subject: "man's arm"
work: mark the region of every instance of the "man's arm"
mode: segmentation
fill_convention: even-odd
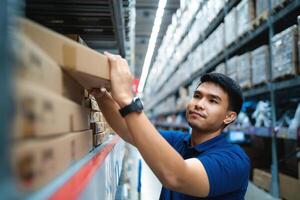
[[[94,95],[96,99],[101,111],[103,114],[105,118],[114,131],[124,140],[129,143],[135,146],[124,119],[120,114],[119,111],[119,106],[114,100],[108,92],[105,89],[101,91],[95,91],[97,90],[92,91],[93,97]]]
[[[158,132],[148,119],[144,113],[131,113],[125,117],[125,119],[129,132],[134,143],[147,163],[164,186],[172,190],[199,197],[206,197],[209,192],[209,183],[207,174],[202,164],[199,160],[194,158],[192,159],[184,160],[167,142]],[[131,90],[132,78],[127,62],[119,56],[116,56],[106,53],[109,60],[112,89],[112,96],[121,108],[129,104],[132,100]]]
[[[126,122],[133,139],[137,147],[144,159],[153,171],[164,186],[172,190],[194,196],[205,197],[209,194],[209,181],[205,169],[200,161],[194,158],[185,160],[169,145],[157,131],[148,119],[144,113],[139,114],[137,113],[132,113],[125,117]]]

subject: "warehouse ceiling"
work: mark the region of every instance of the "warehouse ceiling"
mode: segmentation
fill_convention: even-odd
[[[126,53],[128,58],[132,58],[127,54],[130,54],[128,47],[130,35],[129,19],[130,5],[134,0],[87,0],[83,1],[79,0],[25,0],[25,16],[62,34],[78,34],[86,42],[88,46],[100,52],[107,51],[120,54],[125,57]],[[138,78],[141,76],[142,68],[150,37],[159,1],[160,0],[135,0],[136,9],[135,45],[135,64],[134,75]],[[171,23],[173,13],[180,7],[180,0],[167,0],[167,2],[157,41],[155,50],[152,58],[152,62],[154,61],[159,47],[169,24]]]
[[[129,1],[127,0],[119,1],[121,0],[83,0],[85,1],[77,0],[26,0],[25,9],[25,16],[54,30],[63,34],[78,34],[86,42],[89,47],[101,52],[105,50],[120,54],[125,56],[125,41],[130,39],[128,38],[129,31],[128,25],[129,17]]]
[[[152,29],[159,0],[136,0],[136,16],[135,39],[135,77],[141,77],[142,68],[148,45],[148,42],[150,38]],[[168,26],[171,22],[173,13],[180,7],[180,0],[167,0],[167,6],[166,4],[164,15],[157,40],[156,47],[152,59],[152,64],[155,59],[158,49],[161,43]]]

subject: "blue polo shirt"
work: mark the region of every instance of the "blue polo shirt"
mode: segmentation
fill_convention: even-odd
[[[195,197],[181,193],[172,191],[164,187],[162,189],[160,197],[160,200],[188,200],[199,199],[222,200],[238,200],[243,199],[247,189],[250,170],[250,161],[248,157],[241,148],[237,145],[232,144],[228,142],[225,134],[221,134],[201,144],[192,147],[190,141],[192,135],[178,131],[164,131],[160,130],[161,134],[169,143],[184,159],[195,158],[199,159],[203,165],[207,173],[210,186],[208,197],[204,198]]]

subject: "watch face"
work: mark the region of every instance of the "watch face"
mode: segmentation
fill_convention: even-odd
[[[138,98],[136,98],[135,101],[135,103],[139,111],[142,111],[143,109],[143,105],[142,101]]]

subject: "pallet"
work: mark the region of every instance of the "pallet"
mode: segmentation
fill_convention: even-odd
[[[267,84],[269,81],[265,80],[259,83],[252,83],[252,87],[250,88],[258,88],[263,86]]]
[[[261,15],[257,17],[251,22],[251,26],[253,29],[259,26],[265,21],[266,21],[269,15],[269,11],[267,10],[265,10]]]
[[[249,83],[245,83],[247,84],[240,84],[242,89],[247,90],[252,88],[252,85]]]
[[[290,79],[296,76],[296,74],[292,73],[288,73],[290,74],[285,74],[281,76],[274,78],[273,77],[273,81],[277,81],[275,82],[280,81],[278,82]]]
[[[278,1],[282,1],[281,2],[272,7],[272,14],[277,12],[281,10],[285,7],[286,7],[286,5],[292,0],[280,0]]]
[[[254,29],[255,28],[251,25],[250,25],[248,30],[243,33],[239,36],[238,37],[236,40],[236,42],[242,41],[241,40],[249,35]]]

